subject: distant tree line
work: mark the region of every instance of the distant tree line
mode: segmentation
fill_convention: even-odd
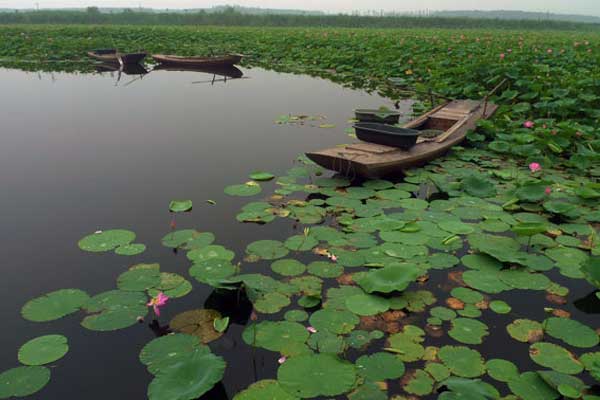
[[[600,29],[600,24],[547,20],[542,21],[526,20],[487,19],[461,17],[417,16],[395,15],[373,16],[340,14],[336,15],[313,15],[267,14],[253,15],[240,12],[231,7],[227,8],[220,12],[197,11],[184,13],[180,12],[150,12],[146,10],[126,9],[120,12],[109,13],[101,12],[97,7],[90,7],[84,11],[54,10],[0,12],[0,24],[89,24],[188,25],[257,26],[286,27],[335,27],[358,28],[423,28],[480,29],[555,30],[570,30],[587,31]]]

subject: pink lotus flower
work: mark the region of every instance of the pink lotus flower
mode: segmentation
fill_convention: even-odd
[[[523,125],[525,128],[530,129],[534,127],[535,123],[533,121],[527,120],[529,121],[525,121]]]
[[[545,189],[545,193],[546,195],[550,195],[552,191],[553,190],[549,187],[546,187]]]
[[[329,254],[328,257],[331,261],[336,262],[337,260],[337,256],[336,256],[333,254]]]
[[[278,361],[279,364],[283,364],[287,359],[287,357],[285,356],[283,356],[279,358]]]
[[[309,326],[308,328],[307,326],[307,331],[313,334],[316,333],[317,333],[317,332],[316,328],[315,328],[311,326]]]
[[[541,171],[542,168],[540,164],[536,162],[532,162],[534,163],[530,163],[529,166],[530,171],[533,173],[540,171]]]
[[[499,56],[501,60],[504,60],[505,58],[505,53],[501,53]]]
[[[160,316],[160,307],[164,307],[169,299],[168,295],[167,297],[163,292],[159,292],[157,296],[151,299],[147,304],[147,306],[152,307],[154,312],[157,317]]]

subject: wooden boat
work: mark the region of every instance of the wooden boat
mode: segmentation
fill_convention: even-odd
[[[414,129],[409,129],[378,123],[358,123],[353,125],[358,139],[366,142],[373,143],[400,148],[407,150],[413,147],[416,143],[421,131]]]
[[[222,67],[218,66],[200,67],[196,66],[160,64],[153,69],[155,70],[174,71],[193,72],[197,72],[221,76],[232,79],[238,79],[243,77],[243,72],[235,66],[228,66]]]
[[[147,53],[142,52],[136,53],[121,53],[114,49],[101,49],[88,52],[88,56],[97,60],[107,63],[116,63],[124,65],[130,65],[139,63],[146,57]]]
[[[130,64],[118,65],[114,63],[100,63],[95,66],[97,72],[101,73],[108,72],[120,72],[126,75],[144,75],[150,72],[141,64]]]
[[[242,60],[243,56],[238,54],[229,54],[229,55],[209,57],[186,57],[170,55],[152,55],[152,58],[158,63],[166,65],[189,66],[201,67],[232,66],[239,63]]]
[[[498,107],[485,99],[481,101],[465,100],[454,100],[435,108],[427,113],[403,126],[405,128],[422,131],[429,130],[443,130],[442,134],[433,138],[419,137],[416,144],[408,150],[384,145],[364,142],[340,146],[307,153],[308,158],[324,168],[342,173],[346,175],[355,175],[370,178],[376,178],[390,175],[411,167],[421,165],[441,156],[452,147],[463,141],[468,131],[474,128],[478,120],[490,117]]]
[[[399,122],[400,113],[396,111],[385,110],[367,109],[355,109],[354,111],[356,119],[360,122],[372,122],[390,124],[395,124]]]

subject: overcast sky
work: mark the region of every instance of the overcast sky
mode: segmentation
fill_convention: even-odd
[[[416,2],[412,0],[301,0],[235,0],[231,1],[209,0],[0,0],[0,8],[32,8],[38,3],[41,8],[74,7],[83,7],[91,5],[103,7],[135,7],[139,6],[157,8],[202,8],[225,4],[235,4],[246,6],[269,8],[289,8],[319,10],[331,12],[348,12],[356,10],[380,10],[404,12],[418,9],[445,10],[494,10],[503,9],[565,13],[592,15],[600,15],[600,0],[521,0],[517,1],[509,0],[420,0]]]

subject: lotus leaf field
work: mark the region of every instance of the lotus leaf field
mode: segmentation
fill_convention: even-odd
[[[248,176],[237,182],[223,182],[224,193],[239,202],[239,213],[229,216],[243,224],[289,224],[296,232],[288,237],[259,237],[234,249],[224,247],[216,236],[191,222],[196,208],[207,199],[174,200],[165,206],[177,220],[159,243],[136,243],[135,227],[83,232],[78,247],[90,257],[102,257],[111,252],[132,261],[103,293],[90,293],[67,286],[30,300],[20,309],[24,319],[42,324],[71,315],[81,321],[81,328],[110,336],[112,331],[130,329],[143,318],[152,319],[148,302],[163,292],[171,305],[201,286],[248,297],[254,308],[238,344],[274,354],[277,372],[234,395],[233,400],[278,399],[410,400],[419,398],[452,400],[521,399],[600,399],[599,321],[572,306],[585,295],[597,302],[600,274],[600,34],[547,32],[158,27],[0,26],[0,54],[3,64],[27,69],[86,70],[86,64],[78,62],[87,48],[141,48],[158,53],[194,54],[214,50],[247,53],[246,65],[323,76],[345,85],[374,90],[395,100],[416,95],[415,114],[431,106],[429,99],[394,88],[387,79],[393,76],[403,87],[455,97],[479,99],[505,78],[508,83],[491,99],[501,106],[493,118],[479,123],[463,146],[423,167],[405,171],[405,175],[376,180],[353,180],[324,171],[300,154],[291,170],[263,171],[260,165],[248,165]],[[169,331],[136,350],[152,379],[147,391],[149,400],[190,400],[199,398],[222,379],[229,365],[209,346],[232,335],[229,314],[199,306],[172,317]],[[0,373],[0,399],[31,395],[52,382],[50,365],[60,370],[62,357],[69,352],[69,339],[57,331],[38,337],[28,337],[18,351],[19,366]],[[169,271],[145,257],[145,250],[161,245],[180,253],[187,270]],[[505,344],[503,348],[490,347],[491,340]]]

